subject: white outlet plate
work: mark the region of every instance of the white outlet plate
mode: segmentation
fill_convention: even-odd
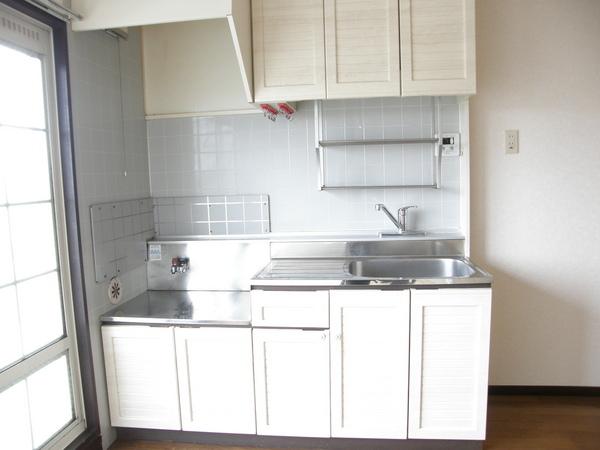
[[[505,154],[515,154],[519,153],[519,130],[505,130]]]

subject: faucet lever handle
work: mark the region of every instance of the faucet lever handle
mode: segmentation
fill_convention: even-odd
[[[418,206],[416,205],[409,205],[407,206],[399,207],[398,212],[403,211],[401,212],[406,212],[408,209],[413,208],[418,208]]]

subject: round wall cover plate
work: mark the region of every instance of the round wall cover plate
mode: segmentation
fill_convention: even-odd
[[[111,304],[118,304],[121,300],[123,290],[120,279],[117,277],[113,277],[110,281],[108,287],[108,297]]]

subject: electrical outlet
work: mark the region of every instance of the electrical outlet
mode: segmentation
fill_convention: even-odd
[[[505,130],[505,154],[515,154],[519,153],[519,130]]]

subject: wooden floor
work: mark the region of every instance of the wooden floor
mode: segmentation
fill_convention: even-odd
[[[487,439],[484,446],[485,450],[600,450],[600,397],[554,397],[532,396],[491,396],[488,411]],[[115,443],[110,450],[246,450],[250,448],[208,446],[185,444],[133,441]]]

